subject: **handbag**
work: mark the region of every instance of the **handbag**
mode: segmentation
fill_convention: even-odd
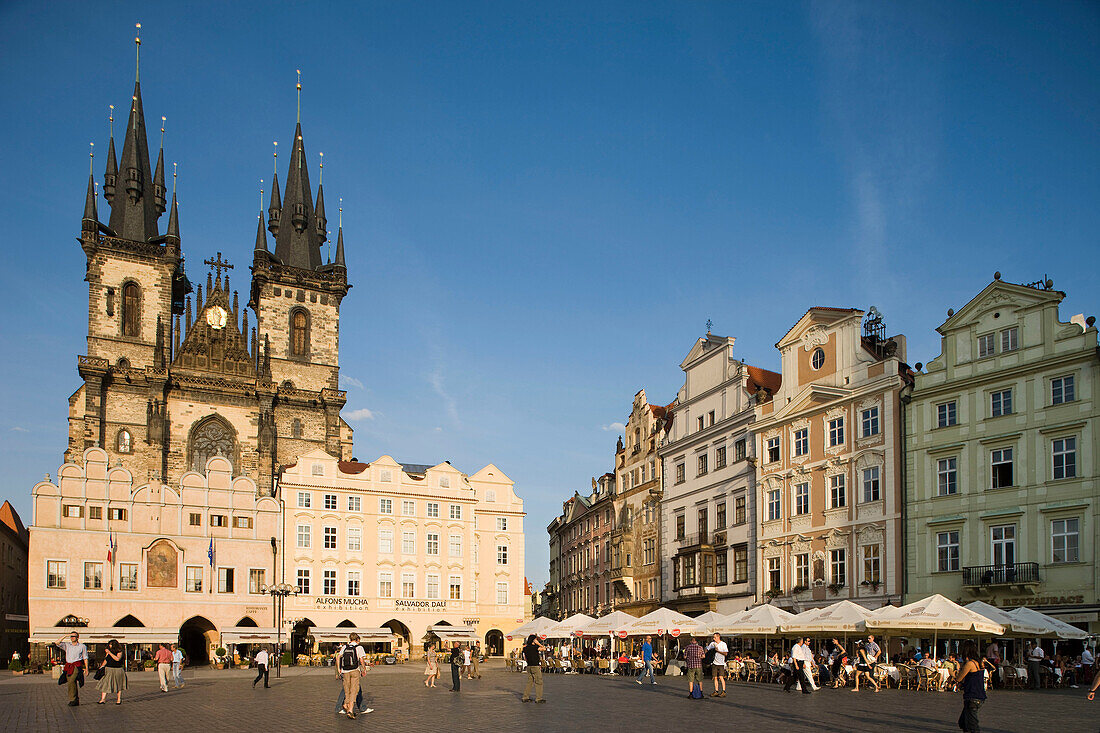
[[[61,686],[66,684],[67,680],[67,675],[63,668],[58,678],[58,685]]]
[[[105,673],[105,667],[101,667],[97,668],[93,674],[93,679],[98,681],[104,677]]]

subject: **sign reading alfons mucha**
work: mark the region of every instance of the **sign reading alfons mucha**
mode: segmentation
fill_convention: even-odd
[[[318,596],[314,598],[314,608],[346,608],[367,609],[369,605],[367,598],[357,597]]]

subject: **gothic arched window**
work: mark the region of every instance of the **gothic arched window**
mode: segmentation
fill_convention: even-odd
[[[305,311],[299,309],[294,311],[291,315],[291,337],[290,341],[291,349],[292,356],[303,356],[307,355],[309,346],[309,328],[308,317]]]
[[[140,293],[138,285],[133,282],[124,284],[122,302],[122,331],[124,336],[136,337],[140,335]]]
[[[221,419],[216,417],[211,417],[200,422],[192,430],[190,443],[191,447],[191,456],[190,469],[201,473],[205,471],[207,461],[212,457],[221,456],[233,463],[235,444],[235,435],[231,427]]]
[[[132,443],[132,435],[127,429],[121,429],[117,435],[117,443],[116,448],[118,453],[127,454],[131,453],[133,448]]]

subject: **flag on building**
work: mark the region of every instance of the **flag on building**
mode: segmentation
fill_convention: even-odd
[[[108,550],[107,555],[107,562],[112,563],[114,559],[116,548],[116,544],[113,538],[113,531],[109,536],[109,541],[107,545]]]
[[[215,560],[215,551],[213,539],[211,538],[208,551],[208,555],[210,566],[213,567]]]

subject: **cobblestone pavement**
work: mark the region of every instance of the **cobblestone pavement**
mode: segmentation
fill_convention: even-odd
[[[784,694],[780,686],[767,684],[732,684],[726,699],[688,700],[684,678],[658,678],[658,685],[637,685],[630,679],[572,675],[545,675],[546,705],[520,703],[525,676],[506,672],[500,662],[483,665],[483,679],[463,682],[460,694],[449,692],[449,673],[436,689],[425,689],[420,664],[375,668],[364,677],[363,689],[372,713],[351,721],[333,712],[339,689],[332,669],[284,669],[282,679],[271,678],[271,689],[251,688],[252,675],[246,671],[186,670],[184,688],[161,694],[153,673],[133,673],[122,706],[94,704],[99,697],[92,682],[84,689],[79,707],[67,707],[65,690],[46,676],[0,677],[0,731],[200,731],[231,730],[346,731],[354,729],[392,731],[599,731],[712,731],[748,728],[754,731],[821,731],[841,733],[884,731],[899,733],[955,730],[962,698],[952,694],[889,690],[878,694],[825,689],[811,696]],[[1100,730],[1100,702],[1087,703],[1084,689],[1031,691],[994,691],[980,714],[983,732],[1095,733]]]

